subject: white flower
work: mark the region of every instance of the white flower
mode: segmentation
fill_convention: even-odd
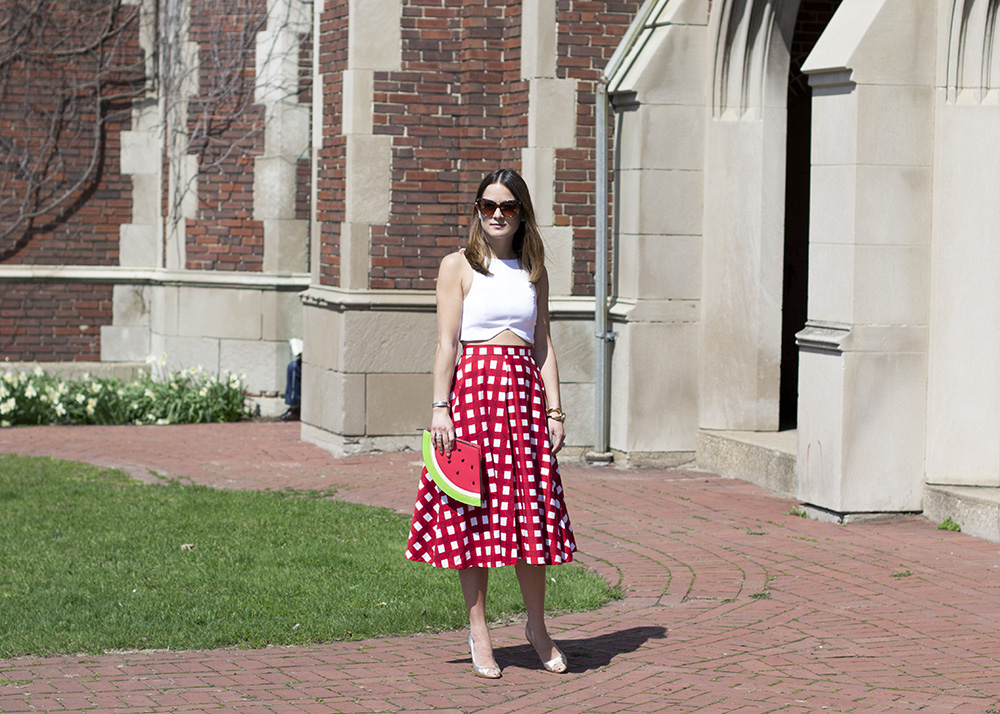
[[[79,404],[83,404],[86,399],[85,395],[82,393],[77,393],[75,397],[75,401]]]
[[[91,386],[91,391],[96,394],[100,392],[102,390],[102,386],[100,383],[94,382]]]
[[[0,428],[10,428],[12,425],[10,421],[6,420],[2,420],[1,422],[0,420]]]
[[[155,399],[155,395],[150,388],[146,388],[144,392],[144,396],[149,399]]]
[[[156,356],[151,354],[145,358],[145,363],[148,365],[153,365],[157,360]]]
[[[166,425],[171,424],[169,420],[165,418],[161,418],[156,421],[157,426],[158,425]]]
[[[34,376],[39,377],[40,377],[44,376],[44,372],[41,368],[40,366],[36,366],[33,371]]]
[[[6,387],[6,386],[1,383],[0,384],[0,399],[6,398],[9,394],[9,392]]]
[[[32,383],[29,382],[28,386],[25,390],[25,396],[29,398],[33,398],[37,396],[37,391]]]
[[[63,416],[66,414],[66,410],[61,402],[57,402],[54,406],[55,413],[59,416]]]
[[[12,412],[16,407],[16,400],[12,397],[7,400],[1,403],[0,404],[0,414],[4,415]]]
[[[199,396],[204,398],[207,394],[207,388],[203,387],[199,390]]]
[[[87,405],[85,410],[88,415],[94,414],[96,405],[96,400],[92,398],[87,400]]]

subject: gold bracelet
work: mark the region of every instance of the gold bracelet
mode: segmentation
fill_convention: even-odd
[[[566,419],[566,415],[561,408],[551,408],[546,411],[546,416],[551,419],[564,423]]]

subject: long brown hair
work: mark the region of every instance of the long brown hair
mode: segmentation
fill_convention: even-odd
[[[480,184],[476,196],[477,201],[481,197],[488,186],[499,183],[506,187],[520,204],[520,225],[513,238],[512,246],[523,268],[528,274],[531,282],[535,283],[541,278],[544,268],[544,246],[536,222],[532,203],[527,185],[521,176],[511,169],[501,168],[486,175]],[[488,269],[490,253],[486,239],[483,233],[478,210],[473,203],[473,219],[471,223],[469,239],[465,252],[465,256],[471,266],[477,271],[486,275],[492,275]]]

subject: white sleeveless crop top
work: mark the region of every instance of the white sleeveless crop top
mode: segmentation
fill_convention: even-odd
[[[488,266],[490,277],[473,270],[472,286],[464,299],[460,340],[464,342],[476,342],[488,340],[507,329],[526,341],[534,345],[534,332],[537,316],[537,299],[535,285],[530,282],[528,273],[520,268],[518,259],[506,260],[492,258]]]

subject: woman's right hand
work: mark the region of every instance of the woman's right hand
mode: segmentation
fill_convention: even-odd
[[[430,429],[434,448],[444,455],[449,456],[454,446],[455,432],[449,409],[444,407],[434,407],[432,417],[431,427]]]

